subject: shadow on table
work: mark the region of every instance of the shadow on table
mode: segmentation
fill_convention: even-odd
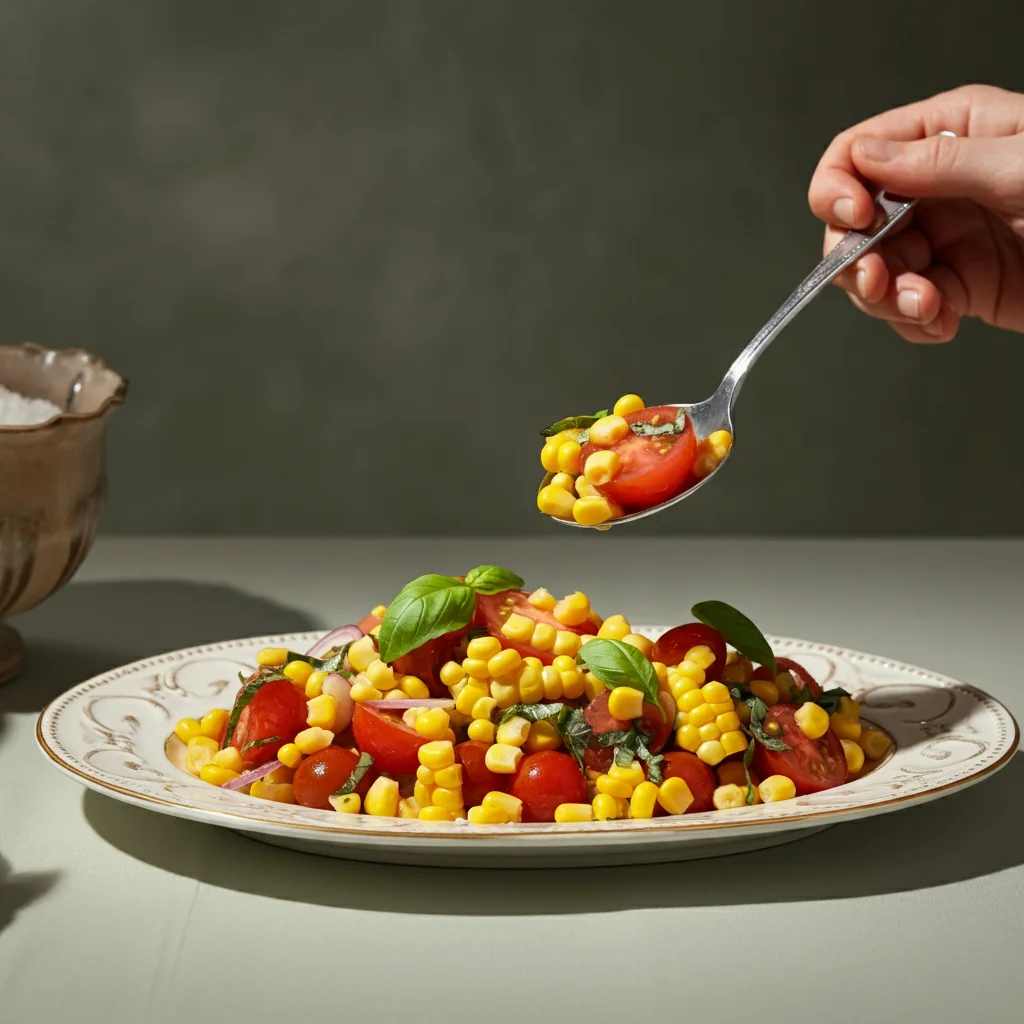
[[[0,933],[10,924],[19,910],[45,895],[53,888],[60,876],[59,872],[40,872],[12,873],[6,860],[0,856]]]
[[[1024,782],[1024,754],[1018,752],[1001,772],[967,791],[918,807],[837,826],[789,845],[729,857],[726,871],[709,871],[705,862],[617,868],[548,869],[531,871],[399,867],[317,857],[266,846],[228,830],[156,814],[89,792],[84,797],[85,817],[100,836],[123,853],[161,869],[223,888],[296,902],[393,913],[490,916],[601,913],[637,908],[741,905],[852,898],[931,888],[992,874],[1024,863],[1022,825],[1013,810]]]

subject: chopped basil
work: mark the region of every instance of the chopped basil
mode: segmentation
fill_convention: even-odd
[[[831,715],[838,709],[840,699],[844,697],[850,698],[851,694],[840,686],[824,691],[816,698],[812,695],[809,687],[805,686],[793,698],[794,703],[806,703],[811,702],[815,703]]]
[[[514,589],[521,589],[524,585],[524,579],[506,569],[497,566],[483,565],[469,571],[465,578],[465,583],[477,593],[485,595],[491,595]]]
[[[680,435],[685,429],[687,420],[684,407],[680,407],[675,420],[657,425],[645,422],[638,422],[630,424],[631,431],[638,436]]]
[[[565,708],[557,721],[557,725],[566,749],[576,761],[581,771],[585,771],[584,754],[592,734],[591,729],[580,708]]]
[[[362,780],[366,773],[373,764],[374,760],[370,754],[363,752],[348,778],[341,788],[331,796],[344,796],[353,792]]]
[[[600,419],[608,415],[607,409],[590,416],[584,415],[568,417],[552,424],[541,431],[541,437],[551,437],[565,430],[579,430],[588,428]]]
[[[277,736],[273,736],[262,739],[251,741],[241,748],[240,753],[244,753],[249,750],[273,743],[281,742],[281,737]]]
[[[568,707],[560,702],[550,704],[516,704],[505,710],[498,724],[504,724],[514,717],[520,717],[532,723],[549,720],[553,718],[557,719]]]
[[[430,640],[468,625],[472,619],[476,608],[476,594],[471,586],[459,579],[435,574],[429,574],[417,578],[406,585],[389,605],[380,627],[378,636],[379,656],[382,662],[391,663]]]
[[[314,670],[323,671],[329,674],[337,673],[349,678],[351,674],[344,669],[344,662],[351,643],[346,643],[328,658],[323,659],[299,653],[288,651],[285,664],[295,661],[303,662],[310,665]]]
[[[763,729],[763,724],[768,708],[764,701],[756,697],[750,697],[746,701],[751,713],[749,727],[749,731],[756,740],[770,750],[777,751],[783,751],[791,749],[781,738],[769,736]]]
[[[733,607],[721,601],[707,601],[693,605],[692,614],[699,620],[717,630],[728,644],[757,664],[766,666],[774,677],[776,673],[775,657],[770,645],[764,636],[753,622]]]

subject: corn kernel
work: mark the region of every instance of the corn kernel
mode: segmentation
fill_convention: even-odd
[[[483,659],[467,658],[462,661],[462,668],[465,673],[473,679],[486,680],[490,678],[487,661]]]
[[[242,758],[239,749],[233,746],[229,746],[214,753],[212,759],[212,763],[218,766],[223,767],[240,774],[243,767]]]
[[[624,417],[632,413],[638,412],[645,408],[644,402],[641,397],[635,394],[626,394],[619,399],[614,405],[613,410],[613,415]]]
[[[373,783],[367,792],[363,802],[365,813],[376,816],[397,816],[400,796],[398,782],[381,774]]]
[[[832,731],[841,739],[845,739],[856,741],[860,738],[862,727],[859,721],[853,721],[838,713],[834,713],[829,719]]]
[[[545,665],[542,670],[541,675],[545,698],[550,701],[558,701],[562,696],[562,682],[561,673],[551,665]]]
[[[828,731],[829,725],[829,716],[819,705],[809,702],[805,702],[795,711],[794,718],[804,735],[811,739],[818,739]]]
[[[194,776],[199,776],[202,768],[206,765],[212,763],[214,756],[219,752],[219,745],[213,738],[205,736],[196,736],[189,741],[186,752],[185,763],[186,770]]]
[[[732,662],[728,662],[721,674],[721,682],[728,684],[740,684],[745,685],[749,683],[753,670],[753,665],[750,659],[745,657],[740,657]]]
[[[469,723],[467,730],[468,739],[488,743],[493,743],[496,736],[496,728],[494,724],[488,720],[476,719]]]
[[[436,785],[448,789],[459,789],[463,783],[463,768],[461,764],[457,763],[435,772],[420,764],[416,774],[417,780],[429,785]]]
[[[600,493],[593,484],[588,481],[585,476],[582,475],[576,478],[575,485],[575,492],[580,497],[589,497],[600,496]]]
[[[795,680],[792,674],[787,670],[777,674],[775,678],[774,683],[782,701],[791,701],[797,692],[797,688]]]
[[[449,729],[450,722],[449,717],[444,709],[435,707],[425,711],[417,717],[414,727],[418,734],[428,740],[442,740]]]
[[[644,695],[641,691],[629,686],[619,686],[611,690],[608,701],[608,711],[614,717],[621,720],[628,721],[640,717],[643,712]]]
[[[776,802],[794,798],[796,794],[795,785],[788,777],[781,775],[773,775],[763,780],[758,787],[758,791],[761,798],[765,803]]]
[[[554,473],[559,471],[558,460],[558,450],[561,444],[550,438],[543,446],[540,457],[541,463],[546,472]]]
[[[634,788],[625,779],[615,778],[606,774],[601,774],[596,781],[596,787],[599,793],[603,793],[611,796],[617,799],[628,799],[632,794]]]
[[[496,702],[494,698],[488,695],[482,695],[474,704],[471,713],[473,719],[480,719],[489,720],[496,706]]]
[[[304,690],[307,699],[312,699],[321,695],[323,691],[323,683],[329,673],[321,670],[316,670],[311,673],[305,683]]]
[[[557,601],[546,588],[541,587],[532,592],[528,597],[528,603],[540,610],[549,612],[553,610]]]
[[[700,450],[691,468],[691,472],[698,480],[708,476],[717,469],[720,461],[711,450]]]
[[[742,730],[738,729],[734,730],[723,731],[719,741],[726,755],[730,756],[746,749],[749,741]]]
[[[561,674],[568,671],[572,671],[576,669],[576,664],[575,659],[567,655],[561,655],[553,659],[551,666]]]
[[[679,701],[683,694],[695,691],[699,692],[700,688],[698,683],[691,678],[680,675],[669,669],[668,680],[668,687],[669,691],[677,703],[677,708]],[[703,701],[703,695],[701,694],[701,701]]]
[[[729,453],[733,444],[733,436],[729,431],[723,430],[719,430],[712,433],[703,443],[714,456],[718,462],[723,461]]]
[[[711,721],[699,727],[698,731],[701,742],[705,742],[719,739],[721,735],[721,731],[715,722]]]
[[[701,743],[695,752],[698,758],[710,766],[714,766],[721,762],[727,755],[723,745],[720,740],[709,740]]]
[[[430,805],[432,801],[434,788],[433,784],[429,784],[424,782],[417,781],[414,785],[413,797],[419,807]]]
[[[860,704],[857,700],[847,697],[841,697],[838,703],[837,712],[847,718],[853,720],[859,720],[861,711]]]
[[[731,710],[716,716],[715,723],[720,731],[723,733],[734,730],[740,729],[740,720],[736,712]]]
[[[582,803],[562,803],[555,808],[554,819],[556,823],[574,823],[589,822],[595,819],[592,804]]]
[[[699,705],[688,712],[688,720],[689,724],[696,726],[698,729],[707,724],[713,722],[716,716],[714,709],[711,705],[705,703]]]
[[[720,682],[708,682],[702,688],[702,693],[706,702],[709,704],[729,703],[731,709],[731,698],[728,687]]]
[[[333,743],[334,733],[327,729],[320,727],[311,727],[299,732],[294,739],[295,744],[303,755],[307,756],[325,749]]]
[[[472,715],[474,707],[479,700],[489,696],[489,685],[482,682],[474,680],[472,685],[462,687],[455,699],[455,709],[462,714]]]
[[[702,687],[706,680],[706,676],[705,669],[695,662],[685,658],[676,668],[677,675],[690,680],[698,687]]]
[[[654,783],[647,781],[643,781],[636,786],[629,802],[629,817],[635,819],[649,819],[653,817],[659,794],[659,787]]]
[[[581,645],[581,640],[579,635],[573,632],[566,630],[557,630],[553,646],[552,651],[556,656],[568,656],[573,659],[578,652]]]
[[[471,824],[502,824],[506,823],[506,819],[502,812],[480,806],[471,807],[467,813],[467,818]]]
[[[542,700],[545,694],[542,671],[543,666],[539,662],[535,665],[524,662],[520,671],[518,684],[521,702],[529,704],[536,703]],[[537,659],[528,659],[532,662]]]
[[[324,729],[332,729],[337,715],[337,706],[335,700],[328,694],[322,694],[312,699],[307,701],[307,724],[311,727],[318,727]]]
[[[394,688],[397,684],[393,669],[378,659],[369,666],[365,673],[366,677],[373,686],[383,692]]]
[[[592,700],[607,688],[592,672],[587,672],[584,676],[584,692],[588,700]]]
[[[431,786],[435,785],[435,772],[423,765],[419,765],[415,774],[416,780],[427,786]]]
[[[735,713],[733,702],[730,700],[719,703],[709,704],[716,718],[723,715]]]
[[[650,659],[653,651],[653,642],[646,637],[639,634],[630,633],[622,638],[622,642],[630,645],[639,650],[646,658]]]
[[[618,818],[620,810],[616,798],[608,794],[600,793],[594,797],[592,802],[593,818],[598,821],[614,820]]]
[[[294,770],[286,766],[282,766],[273,770],[263,777],[263,781],[274,784],[285,783],[292,782],[294,775]]]
[[[590,602],[586,595],[579,590],[557,602],[552,614],[562,625],[573,626],[579,626],[586,622],[590,614]]]
[[[590,443],[598,447],[611,447],[627,435],[630,431],[629,423],[620,415],[610,415],[602,418],[595,422],[589,429],[589,437]]]
[[[563,698],[570,700],[583,696],[585,689],[585,684],[584,675],[579,671],[575,669],[570,671],[560,673],[562,686],[562,694]]]
[[[453,661],[448,661],[440,668],[439,677],[441,681],[446,687],[451,688],[457,685],[467,677],[460,663]]]
[[[746,805],[746,788],[733,784],[718,786],[713,792],[713,803],[716,809],[722,810],[742,807]]]
[[[632,632],[632,628],[629,622],[621,615],[613,615],[605,619],[598,631],[598,637],[606,639],[611,639],[620,640],[624,637]]]
[[[399,800],[398,809],[398,817],[406,819],[418,819],[421,808],[413,796]],[[358,794],[349,794],[353,796]]]
[[[678,728],[676,734],[676,740],[678,745],[683,749],[692,752],[696,752],[702,742],[698,728],[690,724],[686,724]]]
[[[562,745],[561,737],[557,729],[548,721],[539,721],[531,725],[525,745],[526,753],[533,753],[545,750],[556,750]]]
[[[560,473],[576,476],[580,473],[580,464],[581,446],[575,440],[568,440],[559,445],[557,452],[557,462]]]
[[[575,499],[572,509],[572,518],[582,526],[596,526],[602,524],[615,517],[615,509],[609,500],[602,496],[594,495]]]
[[[716,659],[714,654],[708,646],[704,645],[699,645],[687,651],[684,660],[691,663],[705,671],[713,665]]]
[[[365,672],[374,661],[378,660],[377,653],[373,638],[369,636],[364,636],[349,646],[347,655],[349,663],[356,672]]]
[[[204,716],[200,722],[201,731],[204,736],[219,740],[228,720],[230,717],[230,712],[223,709],[213,709]]]
[[[294,804],[296,801],[294,795],[294,789],[292,783],[270,783],[265,776],[263,779],[257,780],[250,786],[249,795],[277,802]]]
[[[863,729],[858,743],[862,748],[867,758],[874,760],[880,760],[888,753],[890,746],[890,740],[884,733],[876,729]]]
[[[288,653],[287,649],[283,648],[264,648],[257,654],[256,659],[257,664],[263,667],[274,667],[282,665],[286,660]]]
[[[518,822],[522,820],[522,801],[518,798],[507,793],[499,791],[491,791],[484,796],[481,805],[485,808],[500,813],[506,822]]]
[[[522,658],[518,651],[512,648],[507,648],[492,656],[487,662],[488,671],[491,678],[498,679],[507,674],[518,670],[522,662]]]
[[[705,706],[704,696],[700,688],[696,687],[692,689],[684,692],[677,700],[677,707],[679,711],[691,713],[700,707]],[[715,717],[712,711],[711,718]]]
[[[744,702],[736,705],[735,711],[743,725],[748,725],[751,718],[751,708]]]
[[[522,757],[522,751],[519,747],[507,744],[495,743],[487,749],[485,756],[485,765],[489,770],[498,774],[514,774]]]
[[[441,822],[450,822],[454,821],[455,815],[447,809],[436,805],[428,805],[422,807],[419,813],[419,819],[424,821]]]
[[[441,807],[450,812],[460,812],[463,808],[463,792],[461,786],[456,788],[449,788],[438,786],[433,789],[432,802],[433,806]]]
[[[367,681],[365,676],[357,676],[350,689],[350,694],[354,702],[361,703],[383,699],[383,693]]]
[[[521,643],[526,643],[532,640],[536,624],[533,619],[513,612],[501,627],[502,634],[509,639]]]
[[[662,782],[658,788],[657,802],[668,814],[683,814],[693,802],[694,797],[688,785],[681,777],[671,777]]]
[[[498,726],[496,734],[496,743],[518,747],[522,747],[527,741],[531,726],[528,720],[519,716],[514,716]]]
[[[609,768],[607,774],[610,778],[619,780],[625,782],[632,790],[643,782],[646,778],[644,770],[640,763],[635,760],[628,766],[620,766],[613,763]]]
[[[191,739],[204,735],[200,721],[193,718],[183,718],[177,724],[174,731],[179,740],[184,743],[188,744]]]
[[[200,777],[202,781],[219,787],[230,781],[239,777],[240,773],[231,769],[210,763],[208,763],[201,768],[200,773]]]
[[[865,761],[865,754],[863,749],[857,742],[843,738],[841,742],[846,758],[848,772],[855,775],[863,769]]]
[[[404,710],[402,717],[404,724],[413,729],[415,728],[415,724],[419,717],[426,709],[422,707],[412,707]]]
[[[418,751],[418,760],[420,764],[425,766],[436,772],[453,764],[455,760],[453,744],[448,740],[434,740],[423,744]]]
[[[490,685],[490,693],[496,704],[499,709],[504,710],[510,707],[519,701],[519,693],[517,685],[513,682],[508,682],[500,680],[493,680]]]
[[[770,707],[779,701],[779,691],[774,683],[764,680],[754,680],[749,683],[750,692]]]
[[[537,505],[540,512],[553,517],[567,520],[573,518],[575,505],[578,500],[571,492],[563,488],[549,484],[540,489],[537,498]],[[557,458],[557,449],[554,456]]]
[[[666,664],[655,660],[652,664],[661,689],[666,689],[668,682],[668,668]]]
[[[416,699],[426,699],[430,697],[430,691],[425,682],[418,677],[413,675],[402,675],[399,681],[399,687],[401,691],[406,697]]]
[[[478,659],[486,661],[498,654],[501,650],[501,643],[496,637],[488,636],[474,637],[467,646],[467,656],[474,659]]]
[[[345,795],[332,795],[327,798],[336,812],[344,814],[356,814],[360,812],[362,802],[359,793],[350,793]]]
[[[312,666],[305,661],[295,660],[288,663],[282,671],[284,675],[295,683],[304,687],[306,682],[314,670]]]
[[[277,754],[277,759],[284,765],[289,768],[296,768],[302,759],[302,754],[295,743],[288,743],[280,747]]]
[[[621,471],[621,460],[615,452],[610,450],[603,450],[594,453],[589,456],[584,467],[583,472],[587,481],[596,487],[608,484]]]

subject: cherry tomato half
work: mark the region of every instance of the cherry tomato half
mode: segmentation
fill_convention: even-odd
[[[253,768],[275,758],[281,746],[292,741],[298,732],[306,728],[308,712],[305,695],[290,680],[282,679],[268,682],[262,685],[242,711],[231,739],[231,745],[242,751],[243,767]],[[247,745],[274,736],[280,737],[278,741],[244,749]]]
[[[840,785],[847,779],[847,764],[841,741],[831,729],[816,741],[808,738],[800,728],[795,718],[799,705],[779,703],[769,708],[763,726],[768,735],[773,735],[773,723],[781,730],[780,737],[791,749],[783,751],[772,751],[760,743],[755,744],[754,767],[762,779],[777,774],[785,775],[793,781],[798,795],[813,793]]]
[[[332,810],[328,797],[343,787],[360,759],[357,754],[346,748],[331,746],[304,759],[295,771],[293,782],[296,802],[304,806]],[[364,797],[377,774],[372,765],[353,791]]]
[[[543,751],[528,756],[522,760],[513,780],[511,794],[523,801],[523,820],[529,822],[553,821],[555,808],[562,803],[589,803],[586,780],[573,758],[566,754],[555,751]]]
[[[820,697],[823,692],[822,688],[808,671],[792,659],[782,657],[776,659],[777,672],[789,671],[796,679],[800,687],[807,687],[814,698]]]
[[[535,657],[545,664],[551,664],[555,655],[550,651],[543,651],[528,644],[510,640],[501,633],[501,628],[513,612],[531,619],[537,623],[544,623],[552,626],[557,630],[566,630],[583,635],[597,630],[590,622],[577,626],[567,626],[559,622],[551,613],[538,609],[529,603],[527,591],[510,590],[493,595],[479,595],[477,599],[476,624],[485,627],[491,635],[501,640],[503,646],[516,649],[522,657]]]
[[[352,730],[357,747],[374,758],[374,767],[379,771],[393,775],[414,774],[419,766],[418,750],[427,741],[414,730],[410,728],[396,715],[380,711],[357,703],[353,711]]]
[[[371,614],[360,620],[357,626],[365,634],[369,634],[371,630],[375,628],[381,624],[382,619]]]
[[[715,661],[706,672],[707,681],[720,680],[726,664],[727,650],[725,642],[718,630],[699,622],[692,622],[670,629],[656,641],[651,655],[652,661],[657,661],[667,665],[677,665],[681,663],[688,651],[698,646],[708,646],[715,656]]]
[[[487,793],[493,791],[507,792],[512,780],[511,775],[495,773],[486,767],[485,757],[489,744],[481,741],[465,741],[455,746],[455,759],[463,768],[463,792],[464,802],[467,807],[479,805]]]
[[[696,456],[697,444],[691,423],[688,418],[683,433],[674,435],[639,436],[631,431],[611,448],[620,458],[621,468],[612,481],[597,488],[604,496],[633,511],[652,507],[674,496],[682,491]],[[678,411],[677,406],[647,408],[625,416],[626,421],[631,424],[641,422],[658,424],[675,421]],[[591,454],[602,449],[589,443],[583,446],[580,458],[583,465]]]
[[[672,731],[675,709],[670,697],[666,695],[663,715],[660,708],[650,702],[645,702],[642,709],[641,724],[642,730],[652,736],[648,748],[653,753],[658,753],[663,749]],[[614,717],[608,710],[610,690],[606,689],[597,694],[584,708],[584,717],[595,735],[630,729],[631,723]]]
[[[695,754],[685,751],[671,751],[664,754],[662,769],[663,779],[678,777],[685,781],[695,799],[685,813],[696,813],[713,809],[713,794],[717,784],[715,774],[712,768],[700,760]],[[665,813],[659,804],[654,814],[659,815]]]
[[[395,660],[392,667],[397,675],[413,675],[422,680],[428,687],[433,697],[449,697],[449,690],[440,680],[440,670],[446,662],[453,660],[456,648],[461,644],[468,632],[468,626],[427,641],[419,647]]]

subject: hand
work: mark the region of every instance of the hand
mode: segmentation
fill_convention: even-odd
[[[841,133],[833,140],[816,168],[809,190],[810,209],[827,224],[824,247],[827,254],[848,228],[866,229],[876,214],[872,195],[880,189],[920,200],[907,227],[888,237],[836,280],[863,312],[885,320],[907,341],[929,343],[948,341],[956,335],[962,317],[975,317],[995,326],[1024,333],[1024,96],[988,86],[968,86],[881,114]],[[943,129],[955,132],[957,139],[937,134]]]

